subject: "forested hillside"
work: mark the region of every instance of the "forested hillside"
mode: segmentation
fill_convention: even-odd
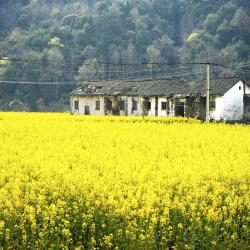
[[[0,64],[0,109],[7,109],[9,104],[13,100],[20,100],[31,110],[49,109],[54,110],[62,110],[68,101],[67,94],[76,86],[68,84],[74,82],[80,82],[87,79],[105,78],[110,69],[105,63],[119,64],[152,63],[158,62],[171,64],[193,62],[214,62],[226,65],[246,66],[250,59],[250,2],[246,0],[115,0],[111,1],[83,0],[0,0]],[[247,78],[247,71],[234,71],[234,73],[241,74]],[[43,83],[59,83],[52,85],[47,85]],[[29,82],[41,84],[24,84]]]

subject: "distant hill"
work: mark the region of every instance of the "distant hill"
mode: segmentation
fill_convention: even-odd
[[[227,65],[243,65],[250,61],[250,2],[245,0],[223,0],[217,1],[205,0],[201,1],[193,0],[125,0],[102,1],[88,0],[12,0],[6,1],[0,0],[0,57],[16,58],[19,59],[8,64],[0,62],[0,79],[8,81],[37,82],[71,82],[75,79],[80,80],[87,76],[96,77],[95,72],[107,71],[95,62],[114,63],[157,62],[178,63],[198,61],[211,61]],[[18,99],[29,106],[31,110],[37,110],[36,101],[42,99],[47,106],[51,105],[60,111],[67,103],[67,93],[73,89],[71,85],[55,85],[51,86],[18,84],[0,84],[0,109],[7,109],[8,103],[14,99]],[[89,63],[91,67],[87,68],[82,64]],[[243,72],[243,76],[247,78],[249,76]]]

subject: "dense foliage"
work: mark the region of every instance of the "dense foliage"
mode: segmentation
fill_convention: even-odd
[[[0,79],[38,82],[71,82],[75,79],[80,80],[87,76],[92,79],[109,70],[95,62],[114,63],[159,62],[175,63],[181,62],[204,61],[208,60],[229,65],[235,65],[249,61],[250,19],[250,2],[245,0],[223,0],[217,1],[205,0],[201,1],[193,0],[114,0],[106,1],[84,0],[52,0],[12,0],[6,1],[0,0],[0,56],[20,59],[11,62],[7,66],[0,61]],[[73,86],[65,85],[54,86],[14,84],[1,84],[0,91],[0,107],[4,108],[14,98],[28,104],[34,110],[39,109],[36,103],[39,98],[48,104],[52,102],[65,103],[65,94],[71,90]],[[87,69],[84,63],[90,63]]]
[[[199,121],[179,118],[164,118],[86,117],[61,114],[0,113],[0,248],[5,249],[150,249],[248,249],[250,244],[250,169],[249,160],[250,128],[242,125],[206,124]]]

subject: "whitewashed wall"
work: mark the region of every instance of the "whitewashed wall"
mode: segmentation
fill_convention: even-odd
[[[215,110],[210,112],[210,118],[211,118],[218,121],[220,120],[231,121],[235,121],[242,120],[243,118],[244,107],[243,103],[244,91],[244,82],[240,81],[236,84],[221,97],[217,97],[215,100],[216,104],[216,108]]]
[[[159,97],[158,100],[158,116],[162,117],[167,116],[169,116],[167,114],[167,110],[163,110],[161,109],[162,107],[162,102],[168,102],[166,97]]]
[[[143,101],[146,100],[142,97],[127,97],[128,103],[128,116],[142,116],[143,114]],[[155,97],[151,97],[153,98],[148,98],[147,101],[151,102],[151,109],[147,111],[147,115],[150,116],[155,116],[155,106],[156,104]],[[132,102],[133,98],[136,102],[137,100],[137,110],[132,112]]]
[[[127,102],[128,116],[141,116],[142,114],[142,101],[140,97],[127,97]],[[134,110],[132,111],[133,100],[137,102],[137,110]]]
[[[128,115],[135,116],[142,116],[143,114],[143,102],[145,99],[142,97],[128,97]],[[165,97],[158,97],[158,116],[162,117],[169,116],[174,116],[174,103],[171,101],[167,100],[167,98]],[[151,103],[151,109],[147,111],[148,116],[155,116],[156,114],[156,99],[155,97],[151,97],[146,100],[152,102]],[[161,107],[161,103],[164,102],[169,102],[169,106],[170,110],[169,111],[169,115],[167,114],[167,110],[162,110]],[[137,102],[137,104],[138,110],[132,113],[132,99],[136,100]]]
[[[175,104],[173,100],[169,100],[169,108],[170,106],[169,115],[170,117],[174,117],[175,115]]]
[[[84,96],[80,97],[71,96],[70,99],[70,107],[71,113],[75,114],[84,115],[85,113],[85,106],[89,106],[90,115],[105,115],[104,108],[104,97],[101,96],[97,97],[88,97]],[[125,101],[125,110],[120,110],[120,115],[123,116],[142,116],[143,114],[143,102],[145,99],[142,97],[133,97],[129,96],[129,97],[124,96],[119,99]],[[163,102],[167,102],[167,98],[165,97],[159,97],[158,100],[158,116],[168,116],[167,114],[167,110],[162,110],[161,107],[161,103]],[[156,104],[156,100],[155,96],[150,98],[146,100],[152,102],[151,103],[151,109],[147,111],[147,115],[150,116],[154,116],[156,115],[155,108]],[[169,112],[169,116],[174,116],[174,103],[171,101],[169,101],[169,106],[170,108]],[[133,100],[137,102],[137,110],[132,110]],[[79,108],[78,110],[74,108],[74,104],[75,100],[79,102]],[[96,110],[96,101],[100,101],[100,110]],[[107,110],[107,115],[112,115],[112,111],[111,110]],[[109,98],[112,102],[112,104],[115,100],[111,97],[110,96]]]
[[[125,102],[125,106],[124,104],[125,108],[124,110],[120,110],[120,114],[121,116],[125,116],[126,114],[127,98],[125,97],[120,97],[120,100]]]
[[[147,111],[147,115],[150,116],[155,116],[155,107],[156,103],[155,98],[150,98],[146,101],[150,101],[151,103],[151,109]]]
[[[89,106],[90,115],[104,115],[104,97],[71,97],[70,100],[71,111],[73,114],[77,114],[84,115],[85,113],[85,106]],[[74,102],[77,101],[79,102],[79,108],[77,111],[74,107]],[[96,110],[96,101],[100,101],[100,110]]]

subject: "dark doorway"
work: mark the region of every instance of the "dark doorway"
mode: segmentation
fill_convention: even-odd
[[[244,119],[250,120],[250,94],[245,94],[244,97]]]
[[[90,115],[90,109],[88,105],[85,106],[84,114],[86,115]]]
[[[175,116],[179,116],[184,117],[185,113],[184,102],[176,102],[175,105]]]
[[[206,118],[206,97],[200,97],[199,104],[199,114],[198,118],[201,120],[205,120]]]
[[[158,97],[156,97],[155,100],[155,115],[157,118],[158,114]]]

